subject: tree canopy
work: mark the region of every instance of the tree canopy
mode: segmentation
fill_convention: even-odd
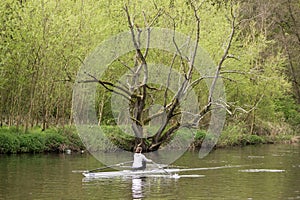
[[[0,39],[0,70],[0,115],[1,125],[30,127],[38,125],[45,129],[50,126],[62,126],[73,123],[72,102],[72,91],[79,68],[100,43],[123,31],[131,31],[136,34],[140,31],[151,27],[164,28],[186,34],[209,54],[216,67],[215,71],[219,79],[223,80],[226,90],[226,101],[222,105],[227,113],[226,128],[238,126],[246,132],[252,134],[276,134],[298,130],[300,122],[299,106],[300,100],[300,69],[299,65],[300,31],[300,4],[297,0],[238,1],[230,0],[226,1],[212,0],[201,1],[179,0],[142,1],[138,0],[123,1],[102,1],[66,0],[62,1],[50,0],[35,1],[31,0],[22,1],[4,0],[0,2]],[[147,49],[136,49],[112,63],[108,68],[103,79],[87,73],[85,78],[114,84],[127,71],[126,64],[137,70],[140,66],[145,69],[148,60],[155,61],[180,69],[190,84],[201,78],[201,74],[190,73],[194,63],[192,55],[188,61],[181,62],[180,55],[172,62],[174,55],[152,50],[145,56]],[[96,99],[96,107],[99,124],[117,124],[110,102],[112,92],[99,84]],[[202,82],[193,88],[201,105],[198,110],[206,108],[205,113],[210,111],[210,89]],[[144,101],[139,92],[146,91],[150,97],[151,88],[158,88],[154,85],[141,84],[140,91],[132,92],[130,98],[136,100],[131,103],[142,105],[144,109],[140,114],[146,110],[151,98]],[[169,111],[173,108],[172,115],[180,110],[172,99],[172,95],[163,97],[166,90],[152,95],[163,105],[165,101],[172,102]],[[177,131],[176,118],[167,120],[173,125],[166,129],[161,127],[165,135],[170,130]],[[199,115],[198,128],[207,127],[208,119]],[[136,123],[144,117],[132,109],[132,114]]]

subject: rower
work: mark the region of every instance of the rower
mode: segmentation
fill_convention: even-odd
[[[133,170],[144,170],[146,167],[146,162],[152,162],[152,160],[151,159],[147,159],[142,153],[142,147],[138,146],[135,151],[134,155],[134,159],[132,167]]]

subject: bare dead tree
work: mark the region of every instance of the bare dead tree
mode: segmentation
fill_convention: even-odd
[[[131,16],[127,6],[124,7],[133,45],[134,45],[135,53],[133,68],[124,62],[119,60],[123,66],[130,70],[125,83],[119,84],[113,84],[112,82],[100,80],[96,77],[89,73],[84,73],[92,79],[83,81],[81,83],[97,82],[108,91],[121,96],[129,102],[129,113],[131,121],[131,127],[135,136],[135,146],[140,145],[147,151],[155,151],[165,142],[170,140],[175,132],[182,127],[193,128],[197,128],[200,121],[203,117],[211,111],[212,105],[227,108],[225,103],[215,101],[213,97],[218,79],[222,78],[220,74],[224,63],[226,59],[231,58],[229,52],[235,32],[236,24],[236,18],[231,4],[231,30],[224,53],[217,66],[213,76],[203,76],[193,81],[193,75],[195,71],[195,64],[197,53],[199,46],[201,26],[201,19],[199,15],[201,7],[204,2],[198,3],[195,1],[188,1],[194,15],[196,27],[194,45],[190,56],[188,57],[181,52],[181,47],[176,43],[175,28],[175,23],[174,28],[173,42],[177,52],[174,54],[169,67],[170,69],[166,83],[167,87],[162,92],[161,88],[153,87],[148,84],[149,72],[147,58],[149,50],[149,45],[151,34],[151,25],[158,19],[162,12],[160,9],[149,24],[145,13],[143,13],[146,30],[147,34],[146,45],[142,52],[140,39],[142,30],[135,24],[134,20]],[[181,109],[182,102],[193,87],[208,78],[212,79],[212,83],[209,89],[209,93],[206,105],[197,113],[189,113]],[[168,87],[170,83],[171,72],[175,61],[179,56],[183,78],[172,98],[170,98]],[[154,101],[151,95],[151,91],[158,91],[164,94],[160,97],[163,101],[162,108],[151,114],[147,112],[150,102]],[[145,135],[145,126],[151,121],[159,118],[163,118],[158,128],[154,134],[150,136]],[[192,121],[182,123],[179,116],[185,114],[192,116]]]

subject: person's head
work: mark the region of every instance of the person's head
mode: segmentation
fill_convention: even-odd
[[[138,146],[135,151],[135,153],[141,153],[142,151],[142,147]]]

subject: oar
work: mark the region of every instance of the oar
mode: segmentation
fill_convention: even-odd
[[[71,172],[76,173],[89,173],[91,172],[103,170],[109,168],[123,165],[128,163],[132,163],[134,161],[128,161],[120,163],[107,166],[99,168],[97,168],[90,170],[74,170]]]
[[[156,163],[153,161],[151,162],[158,167],[160,169],[161,169],[167,174],[171,176],[173,174],[170,173],[162,167],[161,167]]]

